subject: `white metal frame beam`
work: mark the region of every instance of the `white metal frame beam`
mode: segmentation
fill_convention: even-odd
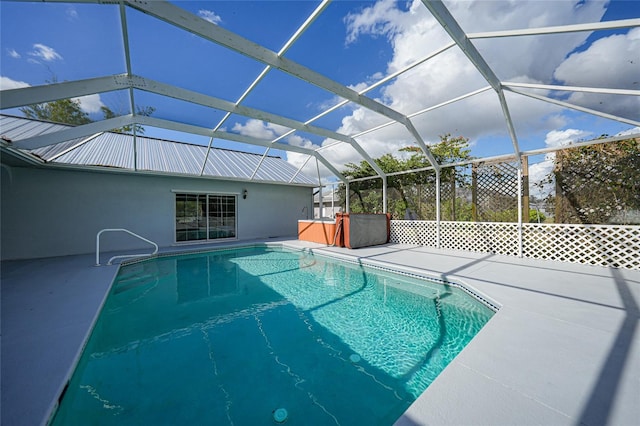
[[[170,130],[223,139],[257,146],[268,147],[272,146],[270,141],[247,136],[220,131],[214,131],[208,128],[151,117],[129,114],[110,119],[95,122],[50,133],[22,139],[14,142],[12,146],[19,149],[34,149],[74,139],[90,136],[95,134],[130,125],[146,125]],[[287,150],[316,157],[323,164],[342,181],[346,181],[345,177],[327,160],[320,153],[306,148],[294,146],[286,146]]]
[[[571,143],[570,145],[557,146],[531,150],[522,151],[521,156],[531,156],[545,154],[555,152],[569,148],[577,148],[594,145],[610,143],[629,139],[640,138],[640,133],[633,133],[624,135],[611,137],[600,139],[593,139],[588,141]],[[456,167],[479,163],[485,163],[511,161],[515,160],[515,154],[508,154],[489,157],[478,158],[460,162],[442,164],[442,168]],[[387,177],[391,177],[401,175],[426,171],[435,171],[433,167],[429,166],[420,168],[390,173],[387,174]],[[348,182],[354,182],[368,180],[377,178],[376,176],[353,179]]]
[[[272,146],[270,141],[249,136],[221,131],[213,131],[212,129],[199,126],[190,125],[157,118],[137,115],[139,116],[132,116],[132,124],[148,125],[154,127],[206,136],[258,146],[267,147]],[[325,157],[313,150],[307,148],[290,145],[281,148],[284,150],[314,156],[321,162],[340,180],[345,181],[346,179]],[[281,149],[278,145],[277,149]]]
[[[502,85],[506,88],[527,88],[563,92],[580,92],[591,93],[606,94],[619,95],[640,96],[640,90],[626,89],[617,89],[594,87],[568,86],[527,83],[507,82],[503,82]]]
[[[388,107],[369,98],[360,95],[355,91],[289,59],[280,56],[275,52],[197,16],[187,12],[179,7],[165,1],[158,0],[150,2],[144,1],[126,1],[130,6],[142,12],[241,54],[255,60],[285,72],[298,78],[365,107],[373,111],[403,123],[404,116]]]
[[[293,182],[293,181],[297,175],[301,173],[303,169],[307,164],[309,161],[313,156],[309,155],[306,159],[299,167],[296,172],[289,181],[289,182]]]
[[[131,77],[132,73],[128,27],[126,17],[126,6],[121,2],[119,6],[119,11],[121,24],[121,28],[123,40],[123,46],[125,59],[125,63],[127,76]],[[133,158],[134,170],[138,169],[138,164],[137,129],[134,125],[132,130],[133,136]],[[136,115],[136,106],[133,87],[129,87],[128,91],[129,99],[129,105],[131,114]]]
[[[384,175],[384,173],[364,149],[352,138],[346,135],[323,128],[307,124],[291,119],[267,112],[244,106],[206,95],[151,80],[144,79],[145,83],[140,89],[213,108],[260,120],[306,132],[327,138],[337,140],[348,143],[367,161],[378,174]],[[289,144],[271,145],[279,149],[288,150]]]
[[[395,78],[434,57],[444,52],[456,44],[452,42],[445,46],[414,62],[402,69],[385,77],[373,84],[358,92],[358,94],[363,95]],[[350,100],[343,100],[305,122],[305,124],[309,124],[348,104]],[[353,134],[352,137],[356,137]]]
[[[503,91],[501,82],[488,64],[450,13],[444,4],[439,0],[422,0],[422,2],[471,62],[485,79],[497,93],[512,142],[514,151],[520,167],[520,150],[516,132]]]
[[[243,106],[211,96],[167,84],[135,75],[117,74],[119,75],[82,80],[6,90],[1,91],[0,104],[0,109],[5,109],[18,107],[64,99],[80,97],[89,94],[106,92],[125,89],[137,89],[212,108],[240,115],[265,121],[329,138],[349,142],[352,138],[346,135],[263,111]]]
[[[75,127],[70,127],[64,130],[49,133],[18,140],[13,142],[13,146],[20,149],[34,149],[92,135],[96,133],[105,132],[132,124],[133,115],[129,114],[87,124]]]
[[[323,0],[303,23],[295,32],[292,36],[284,45],[278,53],[278,57],[284,55],[289,49],[311,25],[330,3],[331,0]],[[235,103],[235,105],[240,105],[253,90],[262,80],[272,68],[270,65],[266,65],[265,67],[254,81],[248,87]],[[201,168],[201,174],[203,174],[214,139],[212,138],[208,142],[207,152]],[[264,155],[252,174],[251,179],[256,175],[264,160],[268,154],[270,148],[266,148]],[[217,130],[224,124],[231,114],[228,111],[213,129]]]
[[[263,111],[239,105],[217,98],[134,75],[119,74],[114,76],[93,79],[14,89],[3,91],[0,100],[1,109],[10,108],[51,101],[59,99],[72,98],[87,94],[89,90],[99,90],[103,92],[124,89],[137,89],[232,113],[261,120],[328,138],[346,142],[353,146],[360,155],[380,174],[384,174],[370,156],[350,137],[346,135]],[[279,144],[273,145],[264,146],[285,150],[289,150],[290,145]],[[102,129],[107,131],[112,129]]]
[[[51,162],[64,155],[78,148],[94,139],[103,134],[103,132],[99,133],[97,133],[86,138],[85,138],[69,147],[63,150],[55,155],[51,157],[46,161]]]
[[[108,76],[75,81],[54,83],[42,85],[11,89],[2,90],[0,98],[0,109],[7,109],[71,98],[125,89],[129,87],[129,83],[120,84],[122,78],[127,78],[125,74]]]
[[[254,83],[243,95],[244,98],[266,73],[270,69],[274,67],[346,99],[344,103],[351,101],[404,125],[417,142],[435,168],[440,167],[409,118],[388,107],[362,95],[426,61],[430,58],[452,47],[452,43],[413,63],[401,70],[388,76],[360,92],[355,91],[328,78],[281,56],[326,6],[328,1],[323,2],[289,41],[278,54],[208,22],[169,3],[160,1],[152,2],[122,1],[120,5],[127,67],[127,75],[114,76],[121,85],[123,80],[128,80],[133,115],[136,114],[133,98],[133,88],[145,90],[144,83],[136,80],[140,78],[131,74],[130,61],[128,53],[128,35],[122,11],[124,4],[233,50],[267,64],[265,69]],[[80,95],[105,92],[109,90],[109,76],[92,83],[91,89],[85,89]],[[64,87],[58,86],[60,94],[46,99],[36,96],[42,102],[73,96],[77,93],[77,85]],[[352,137],[350,140],[338,139],[349,143],[361,154],[366,152]],[[364,158],[376,168],[367,154]],[[40,103],[35,99],[31,99],[27,104]],[[78,3],[95,3],[92,1],[71,1]],[[106,87],[99,87],[98,83],[103,83]],[[72,86],[76,92],[70,95],[71,91]],[[124,87],[114,87],[113,91]],[[231,114],[226,114],[224,121]],[[309,121],[316,120],[319,116]],[[220,128],[220,123],[215,129]],[[311,133],[315,132],[304,129]]]
[[[600,111],[591,109],[548,97],[516,89],[511,87],[505,87],[505,90],[524,96],[560,106],[566,108],[582,112],[627,124],[635,126],[640,126],[640,121],[629,119]]]
[[[518,161],[521,154],[504,92],[508,91],[542,101],[628,124],[638,126],[640,122],[517,89],[535,89],[571,92],[582,92],[638,96],[640,91],[634,90],[501,82],[472,43],[473,39],[525,36],[639,27],[640,18],[553,27],[533,28],[465,34],[441,0],[421,0],[454,41],[447,45],[382,79],[361,91],[355,91],[282,56],[327,6],[331,0],[324,0],[277,53],[218,26],[165,1],[124,0],[120,1],[98,0],[42,0],[48,2],[117,4],[119,8],[127,74],[0,91],[0,110],[118,90],[129,90],[131,114],[14,142],[15,147],[31,149],[133,124],[145,124],[210,136],[209,149],[215,134],[223,139],[267,147],[265,156],[271,148],[314,155],[344,182],[344,177],[319,153],[324,147],[313,150],[277,143],[281,139],[297,130],[348,143],[376,169],[377,165],[355,138],[394,123],[402,124],[416,140],[435,170],[448,166],[438,164],[411,121],[416,116],[488,89],[484,88],[409,115],[403,114],[363,95],[457,44],[493,89],[497,92]],[[265,64],[265,68],[239,99],[234,103],[140,77],[132,74],[126,16],[126,6],[137,10]],[[273,67],[343,98],[339,103],[304,123],[239,105]],[[143,90],[225,111],[225,117],[213,130],[177,122],[136,116],[134,89]],[[347,135],[310,125],[316,120],[343,106],[350,101],[393,120],[387,123],[354,135]],[[217,130],[232,113],[281,125],[294,129],[272,141],[258,140]],[[375,170],[383,177],[382,170]]]
[[[569,25],[532,28],[486,32],[470,33],[466,35],[470,39],[495,38],[552,34],[576,32],[593,31],[626,28],[630,28],[640,26],[640,19],[626,19],[624,20],[619,20],[591,23]]]
[[[284,57],[262,46],[248,40],[232,32],[213,24],[170,3],[158,0],[159,1],[148,2],[126,1],[130,6],[142,12],[199,36],[255,60],[275,68],[357,104],[372,111],[387,117],[405,125],[434,166],[438,167],[437,162],[413,125],[407,117],[381,103],[360,94],[354,90],[334,81],[323,75]]]
[[[140,116],[135,116],[134,119],[135,124],[146,125],[165,129],[215,137],[222,139],[258,146],[266,147],[271,145],[270,141],[243,135],[225,132],[220,130],[216,131],[203,127],[178,123],[173,121],[160,119],[154,117]],[[339,172],[322,156],[313,150],[301,147],[293,146],[287,146],[288,150],[291,151],[314,156],[326,166],[342,181],[347,179]]]
[[[408,115],[409,118],[413,118],[420,115],[440,108],[470,97],[477,95],[491,89],[491,86],[487,86],[485,87],[448,100],[441,103],[421,110]],[[397,123],[393,121],[387,122],[367,130],[360,132],[352,137],[356,138],[372,132],[376,131]]]

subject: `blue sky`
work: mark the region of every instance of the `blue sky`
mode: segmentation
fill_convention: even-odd
[[[1,34],[0,71],[3,89],[42,84],[50,80],[71,81],[126,72],[119,8],[115,5],[13,2],[0,2]],[[334,1],[287,52],[284,56],[357,91],[437,49],[451,41],[420,2],[380,2]],[[508,81],[640,90],[640,28],[608,31],[473,41],[500,79]],[[262,70],[264,65],[127,7],[132,70],[134,74],[235,102]],[[444,2],[466,32],[562,25],[640,17],[640,8],[634,0],[603,2],[581,1],[483,1]],[[406,115],[485,86],[486,82],[456,47],[366,94]],[[176,5],[276,52],[319,4],[313,1],[177,1]],[[435,142],[445,132],[470,138],[474,156],[506,155],[513,150],[495,92],[490,91],[412,119],[426,142]],[[508,93],[507,97],[522,151],[631,130],[631,125],[576,112]],[[340,100],[335,95],[277,70],[272,70],[242,104],[304,122]],[[156,107],[154,116],[206,127],[216,127],[225,113],[135,90],[136,104]],[[389,120],[352,103],[313,123],[318,126],[353,135]],[[640,104],[637,96],[626,97],[578,93],[551,94],[587,107],[615,113],[636,121],[640,120]],[[357,139],[373,157],[416,143],[404,128],[396,124]],[[285,132],[281,127],[233,115],[221,126],[225,130],[272,140]],[[129,92],[122,91],[82,98],[82,106],[95,119],[100,119],[99,107],[105,105],[120,115],[129,113]],[[351,147],[339,144],[321,151],[338,165],[361,160]],[[297,133],[284,139],[286,143],[310,148],[335,143],[309,134]],[[206,138],[175,134],[159,129],[147,129],[147,135],[205,143]],[[216,140],[215,145],[262,153],[264,148],[236,145]],[[295,164],[303,164],[304,156],[273,150]]]

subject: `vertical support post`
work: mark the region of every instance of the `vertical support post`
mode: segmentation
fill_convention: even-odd
[[[128,32],[128,27],[126,17],[126,9],[124,4],[122,1],[119,8],[123,43],[125,58],[125,65],[127,73],[127,77],[131,79],[132,73],[130,47]],[[132,122],[133,138],[133,170],[138,171],[137,156],[137,138],[136,129],[137,125]],[[135,119],[136,111],[133,87],[129,87],[128,91],[129,95],[129,106],[132,114]]]
[[[564,212],[564,207],[569,205],[565,200],[565,194],[562,188],[562,180],[564,177],[563,169],[564,163],[564,158],[559,158],[558,153],[556,155],[554,170],[553,172],[555,176],[555,191],[554,222],[557,223],[565,223],[566,219]]]
[[[520,165],[517,170],[518,196],[518,223],[517,227],[518,231],[518,257],[523,257],[523,237],[522,214],[522,179],[522,165]]]
[[[350,211],[350,194],[349,181],[346,181],[345,184],[345,213],[349,213]]]
[[[133,155],[134,171],[138,171],[137,156],[137,141],[136,126],[134,123],[133,128]]]
[[[383,213],[386,214],[387,212],[387,176],[383,174],[382,179],[382,184],[383,198],[382,202],[383,206]]]
[[[334,198],[335,188],[335,184],[332,184],[331,187],[331,216],[334,217],[335,217],[335,213]]]
[[[422,198],[422,184],[420,183],[418,183],[418,198],[417,202],[418,210],[417,208],[418,217],[416,218],[421,219],[425,218],[424,217],[422,213],[422,202],[421,204]]]
[[[473,222],[478,222],[478,205],[477,170],[477,166],[476,162],[472,166],[472,218]]]
[[[323,209],[323,199],[322,192],[323,188],[320,174],[318,158],[316,156],[316,164],[318,177],[319,189],[318,193],[319,203],[319,218],[321,218],[324,216]]]
[[[451,195],[452,193],[451,208],[452,213],[451,216],[453,221],[457,221],[456,212],[456,174],[455,167],[453,167],[453,172],[451,175]]]
[[[528,165],[528,157],[523,155],[521,158],[522,170],[523,199],[522,200],[523,222],[525,223],[529,222],[530,200],[529,178]]]
[[[436,186],[435,190],[436,206],[436,246],[439,250],[441,247],[441,214],[440,191],[440,187],[441,169],[435,169],[436,175]]]

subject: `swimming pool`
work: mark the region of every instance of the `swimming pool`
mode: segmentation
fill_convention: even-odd
[[[460,351],[493,315],[493,311],[456,287],[297,251],[273,247],[249,247],[158,258],[122,266],[102,309],[52,421],[55,425],[86,424],[270,424],[283,419],[290,424],[392,424]]]

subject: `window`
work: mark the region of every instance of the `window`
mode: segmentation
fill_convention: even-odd
[[[199,194],[176,194],[176,241],[210,240],[236,237],[236,203],[237,197],[233,195]]]

